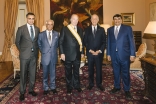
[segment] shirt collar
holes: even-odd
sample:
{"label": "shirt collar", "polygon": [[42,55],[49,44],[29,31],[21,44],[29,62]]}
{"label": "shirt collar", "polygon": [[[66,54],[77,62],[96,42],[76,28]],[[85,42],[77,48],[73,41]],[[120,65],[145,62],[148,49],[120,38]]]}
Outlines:
{"label": "shirt collar", "polygon": [[30,27],[30,26],[34,27],[34,25],[31,25],[27,23],[27,26]]}
{"label": "shirt collar", "polygon": [[77,30],[77,26],[75,26],[71,24],[71,25],[74,29],[74,26]]}
{"label": "shirt collar", "polygon": [[95,26],[92,25],[92,29],[93,28],[95,27],[97,30],[97,25]]}
{"label": "shirt collar", "polygon": [[51,31],[46,30],[47,33],[50,33],[48,32],[52,33],[52,29]]}
{"label": "shirt collar", "polygon": [[116,24],[114,28],[116,29],[117,26],[119,30],[121,26],[122,25],[116,26]]}

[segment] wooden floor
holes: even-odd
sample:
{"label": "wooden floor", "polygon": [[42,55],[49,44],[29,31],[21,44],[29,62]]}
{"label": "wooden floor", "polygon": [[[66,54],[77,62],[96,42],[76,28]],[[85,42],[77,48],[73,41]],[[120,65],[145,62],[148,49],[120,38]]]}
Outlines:
{"label": "wooden floor", "polygon": [[8,61],[4,62],[0,62],[0,83],[5,79],[12,74],[13,74],[13,65],[12,61]]}

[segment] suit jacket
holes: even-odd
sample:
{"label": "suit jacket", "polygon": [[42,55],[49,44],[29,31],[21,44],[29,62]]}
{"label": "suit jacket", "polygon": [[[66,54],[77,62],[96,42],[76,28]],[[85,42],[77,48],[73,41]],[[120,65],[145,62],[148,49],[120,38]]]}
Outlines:
{"label": "suit jacket", "polygon": [[[81,60],[81,54],[85,53],[83,51],[83,48],[81,53],[80,51],[80,46],[78,42],[74,36],[70,31],[68,28],[69,27],[63,27],[60,34],[59,46],[60,48],[60,54],[65,54],[65,61],[73,61],[77,58],[79,60]],[[77,31],[82,41],[83,37],[83,32],[81,28],[79,27],[77,27]]]}
{"label": "suit jacket", "polygon": [[35,36],[32,42],[27,26],[27,24],[24,25],[18,28],[16,35],[16,38],[15,43],[18,49],[20,54],[19,55],[20,59],[26,59],[30,58],[30,56],[32,52],[32,48],[33,48],[35,57],[37,58],[38,56],[38,42],[37,44],[38,35],[40,31],[38,27],[34,26]]}
{"label": "suit jacket", "polygon": [[110,55],[111,56],[111,60],[115,60],[116,50],[117,49],[120,60],[124,61],[129,60],[130,60],[130,56],[135,56],[135,45],[133,35],[132,28],[129,26],[125,25],[121,25],[118,35],[117,39],[115,39],[114,30],[114,26],[110,27],[107,32],[108,36],[107,49],[107,55]]}
{"label": "suit jacket", "polygon": [[58,32],[57,32],[53,30],[52,33],[52,40],[51,45],[49,44],[47,35],[46,31],[44,31],[39,34],[38,41],[39,48],[41,52],[41,56],[42,54],[41,58],[41,62],[43,65],[47,65],[51,62],[50,61],[52,61],[52,63],[56,64],[57,63],[57,59],[58,57],[57,52],[58,44],[59,36]]}
{"label": "suit jacket", "polygon": [[90,49],[95,51],[99,50],[103,51],[101,52],[103,53],[106,46],[106,36],[104,28],[103,28],[99,26],[97,26],[97,30],[95,36],[95,38],[92,31],[92,26],[89,26],[89,27],[85,29],[85,33],[83,41],[85,48],[86,46],[86,51],[87,57]]}

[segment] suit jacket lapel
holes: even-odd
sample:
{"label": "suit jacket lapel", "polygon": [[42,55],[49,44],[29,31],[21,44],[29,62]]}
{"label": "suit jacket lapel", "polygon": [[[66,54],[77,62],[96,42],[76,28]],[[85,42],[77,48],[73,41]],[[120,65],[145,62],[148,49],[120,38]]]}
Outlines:
{"label": "suit jacket lapel", "polygon": [[38,34],[37,33],[37,28],[34,26],[35,31],[34,29],[35,33],[35,35],[34,40],[36,38]]}
{"label": "suit jacket lapel", "polygon": [[52,40],[51,45],[53,45],[55,41],[55,37],[56,37],[54,33],[54,31],[52,31]]}
{"label": "suit jacket lapel", "polygon": [[95,37],[97,37],[97,35],[100,30],[99,26],[97,26],[97,28],[96,32]]}
{"label": "suit jacket lapel", "polygon": [[79,35],[80,37],[80,29],[81,28],[77,27],[77,32]]}
{"label": "suit jacket lapel", "polygon": [[[112,31],[114,35],[112,36],[115,38],[115,32],[114,34],[115,30],[115,26],[113,26]],[[115,39],[115,40],[116,40],[117,39]]]}
{"label": "suit jacket lapel", "polygon": [[121,35],[123,27],[121,24],[118,34],[117,39],[119,39]]}
{"label": "suit jacket lapel", "polygon": [[26,23],[25,27],[26,37],[31,41],[32,41],[30,35],[27,25]]}
{"label": "suit jacket lapel", "polygon": [[93,29],[92,31],[92,27],[91,25],[89,30],[91,33],[93,38],[94,38]]}
{"label": "suit jacket lapel", "polygon": [[46,36],[44,36],[46,41],[50,46],[48,39],[46,29],[43,34]]}

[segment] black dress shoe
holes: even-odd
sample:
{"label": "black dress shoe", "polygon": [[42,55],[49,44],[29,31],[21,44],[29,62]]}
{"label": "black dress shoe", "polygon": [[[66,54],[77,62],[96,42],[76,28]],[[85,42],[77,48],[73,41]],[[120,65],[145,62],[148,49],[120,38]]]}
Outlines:
{"label": "black dress shoe", "polygon": [[125,91],[125,95],[126,99],[131,99],[132,97],[129,91]]}
{"label": "black dress shoe", "polygon": [[46,95],[48,94],[48,91],[44,91],[43,94]]}
{"label": "black dress shoe", "polygon": [[102,85],[97,87],[102,91],[104,91],[104,89]]}
{"label": "black dress shoe", "polygon": [[67,89],[67,94],[71,94],[72,93],[72,89]]}
{"label": "black dress shoe", "polygon": [[20,101],[23,101],[25,99],[24,94],[20,94],[20,98],[19,96]]}
{"label": "black dress shoe", "polygon": [[33,96],[37,96],[37,93],[33,91],[29,92],[29,94],[31,94]]}
{"label": "black dress shoe", "polygon": [[120,91],[121,90],[114,87],[111,91],[110,93],[113,94]]}
{"label": "black dress shoe", "polygon": [[82,92],[82,89],[80,88],[75,88],[78,92]]}
{"label": "black dress shoe", "polygon": [[89,90],[90,90],[94,87],[89,85],[87,88]]}
{"label": "black dress shoe", "polygon": [[57,92],[57,90],[55,89],[50,90],[54,93],[52,94],[56,94]]}

